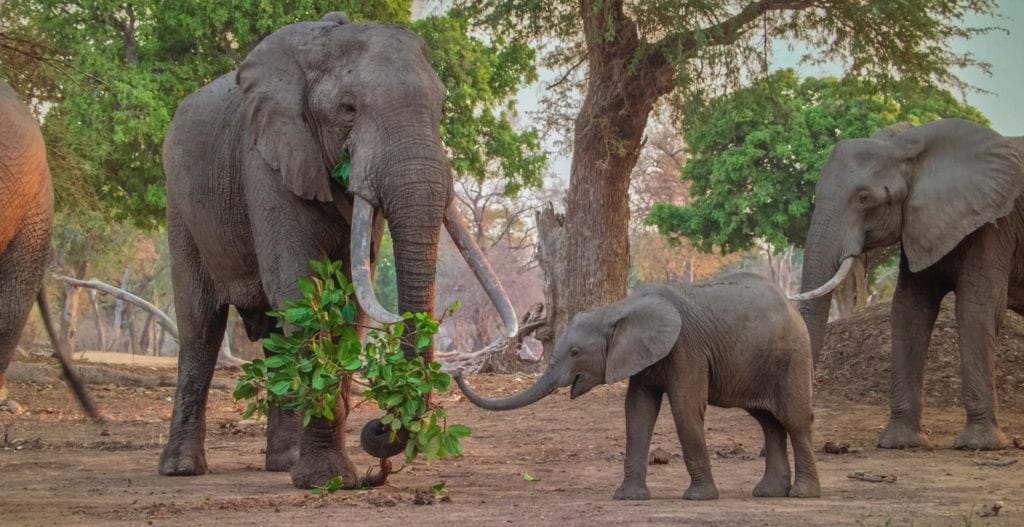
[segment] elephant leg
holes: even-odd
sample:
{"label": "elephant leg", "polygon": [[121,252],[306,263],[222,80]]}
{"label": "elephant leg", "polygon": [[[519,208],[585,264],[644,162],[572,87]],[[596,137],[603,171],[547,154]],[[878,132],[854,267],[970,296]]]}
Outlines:
{"label": "elephant leg", "polygon": [[172,415],[168,442],[160,456],[159,471],[161,475],[198,475],[208,472],[205,457],[205,413],[208,393],[217,359],[219,347],[225,331],[228,312],[228,307],[217,302],[212,280],[202,269],[202,265],[190,235],[174,221],[172,217],[169,221],[169,239],[172,245],[172,277],[180,337],[178,365],[178,381]]}
{"label": "elephant leg", "polygon": [[938,289],[918,273],[910,273],[904,256],[901,262],[892,308],[891,325],[892,338],[890,400],[891,412],[889,422],[878,438],[877,445],[882,448],[900,448],[929,447],[930,443],[921,429],[923,374],[926,353],[941,301],[949,289]]}
{"label": "elephant leg", "polygon": [[658,416],[663,396],[662,392],[643,385],[634,379],[630,379],[627,392],[625,407],[627,438],[626,455],[624,463],[624,480],[614,494],[614,499],[625,500],[645,500],[650,498],[650,493],[646,485],[646,481],[649,451],[654,427]]}
{"label": "elephant leg", "polygon": [[350,407],[348,398],[351,388],[349,378],[344,378],[339,386],[339,394],[333,411],[335,417],[333,421],[320,418],[313,418],[308,425],[302,429],[299,444],[299,458],[290,473],[294,487],[306,489],[325,484],[330,479],[340,475],[343,488],[360,488],[362,484],[354,465],[345,452],[345,425]]}
{"label": "elephant leg", "polygon": [[812,431],[813,415],[808,413],[806,418],[798,422],[784,421],[783,426],[787,431],[793,447],[795,476],[793,484],[788,494],[791,497],[821,497],[821,490],[816,465],[816,458],[812,444]]}
{"label": "elephant leg", "polygon": [[286,472],[291,470],[299,458],[299,439],[302,428],[301,417],[296,410],[289,410],[278,407],[270,407],[267,413],[267,442],[265,458],[265,470],[272,472]]}
{"label": "elephant leg", "polygon": [[40,234],[38,229],[22,229],[14,235],[0,256],[0,316],[0,401],[6,400],[9,396],[5,380],[5,375],[32,307],[34,299],[41,287],[49,241],[49,232]]}
{"label": "elephant leg", "polygon": [[765,472],[763,478],[754,488],[753,497],[783,497],[789,494],[791,486],[791,474],[786,440],[787,434],[781,423],[768,410],[747,410],[759,422],[765,437]]}
{"label": "elephant leg", "polygon": [[975,450],[998,450],[1008,447],[1007,438],[999,426],[995,381],[995,358],[997,347],[997,336],[1006,307],[1007,290],[1005,277],[981,276],[980,270],[977,276],[962,276],[956,295],[956,319],[958,327],[961,362],[962,396],[966,411],[966,425],[962,433],[955,439],[954,447]]}
{"label": "elephant leg", "polygon": [[[668,394],[678,437],[682,445],[684,462],[691,480],[690,485],[684,493],[683,499],[700,500],[717,499],[719,494],[711,473],[710,460],[707,451],[704,427],[704,419],[707,403],[706,390],[708,376],[706,363],[702,368],[695,364],[690,366],[684,379],[677,381],[677,386]],[[688,390],[695,393],[687,393]]]}

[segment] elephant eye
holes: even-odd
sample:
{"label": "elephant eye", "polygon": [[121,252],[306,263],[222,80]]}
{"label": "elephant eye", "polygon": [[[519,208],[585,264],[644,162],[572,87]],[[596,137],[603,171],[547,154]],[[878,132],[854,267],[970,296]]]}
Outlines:
{"label": "elephant eye", "polygon": [[861,190],[858,196],[858,200],[861,205],[866,205],[870,198],[870,193],[866,190]]}
{"label": "elephant eye", "polygon": [[571,348],[570,353],[570,357],[572,357],[574,358],[578,356],[580,352],[579,348]]}

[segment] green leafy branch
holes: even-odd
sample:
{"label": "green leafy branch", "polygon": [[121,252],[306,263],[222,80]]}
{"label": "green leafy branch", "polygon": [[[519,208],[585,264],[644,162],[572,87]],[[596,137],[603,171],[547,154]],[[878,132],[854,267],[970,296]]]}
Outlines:
{"label": "green leafy branch", "polygon": [[[234,393],[235,400],[251,399],[242,418],[266,414],[271,406],[300,411],[305,427],[314,417],[332,420],[339,393],[353,383],[365,386],[362,397],[375,401],[385,414],[380,421],[390,428],[392,442],[403,428],[410,432],[405,452],[406,460],[411,461],[423,453],[428,460],[461,455],[461,439],[470,435],[470,430],[462,425],[447,423],[447,411],[441,406],[430,402],[431,391],[443,392],[448,389],[451,379],[436,361],[426,365],[421,355],[408,361],[403,350],[403,342],[420,353],[429,346],[441,323],[426,313],[404,314],[405,321],[412,320],[414,330],[406,336],[406,323],[387,325],[382,328],[360,327],[357,321],[358,310],[353,297],[353,287],[342,272],[341,262],[310,261],[313,276],[299,278],[300,299],[287,302],[285,309],[268,313],[277,320],[279,330],[262,341],[269,357],[245,363]],[[366,343],[360,339],[360,329],[366,330]]]}

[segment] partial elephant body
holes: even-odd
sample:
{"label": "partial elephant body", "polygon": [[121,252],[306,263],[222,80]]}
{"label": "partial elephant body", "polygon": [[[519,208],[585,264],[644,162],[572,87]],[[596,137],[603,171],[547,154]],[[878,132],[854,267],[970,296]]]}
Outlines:
{"label": "partial elephant body", "polygon": [[[53,194],[44,141],[36,119],[6,83],[0,79],[0,401],[8,398],[5,375],[34,301],[38,298],[42,315],[56,350],[60,347],[49,323],[42,284],[49,248],[53,219]],[[80,402],[89,415],[95,418],[100,416],[71,366],[69,357],[57,352],[62,367]]]}
{"label": "partial elephant body", "polygon": [[[168,442],[159,461],[161,475],[195,475],[207,472],[204,449],[206,396],[226,322],[228,305],[236,306],[253,341],[276,331],[265,313],[299,297],[298,278],[309,274],[309,261],[326,257],[341,261],[352,280],[361,309],[360,323],[368,317],[391,324],[402,319],[379,306],[370,282],[374,258],[386,219],[394,241],[399,312],[432,312],[438,241],[442,222],[454,236],[462,236],[465,226],[450,204],[452,180],[439,128],[445,88],[431,67],[426,46],[416,34],[398,26],[349,23],[344,16],[333,12],[318,22],[293,23],[268,36],[250,52],[237,71],[221,77],[181,101],[164,141],[164,168],[167,181],[168,227],[175,301],[181,338],[178,387]],[[364,484],[343,450],[347,397],[339,397],[334,421],[299,427],[293,412],[271,410],[265,463],[268,470],[290,470],[294,485],[307,488],[340,475],[348,488]],[[510,304],[474,243],[462,250],[514,332],[515,316]],[[363,447],[374,456],[387,457],[405,446],[389,443],[390,431],[373,421],[363,433]],[[331,176],[339,166],[350,176],[341,182]],[[423,356],[432,361],[432,347]]]}
{"label": "partial elephant body", "polygon": [[[711,474],[704,434],[705,405],[744,408],[759,421],[765,434],[766,468],[764,476],[753,492],[755,496],[819,496],[820,490],[811,440],[812,358],[806,330],[799,316],[780,291],[763,278],[749,274],[736,274],[705,283],[649,286],[618,303],[577,315],[560,337],[550,365],[537,383],[518,395],[502,400],[483,399],[470,390],[460,375],[455,378],[470,401],[486,409],[503,410],[517,408],[539,400],[559,386],[572,385],[572,398],[582,395],[596,385],[630,379],[626,401],[627,441],[624,481],[615,494],[616,499],[649,499],[646,483],[647,461],[653,428],[664,396],[668,397],[691,483],[683,497],[689,499],[714,499],[719,495]],[[793,445],[796,469],[794,478],[787,454],[787,435]]]}
{"label": "partial elephant body", "polygon": [[806,252],[802,286],[805,292],[818,288],[801,307],[816,354],[822,343],[830,293],[842,278],[838,274],[826,282],[843,260],[874,248],[900,242],[902,246],[899,274],[892,304],[891,418],[877,441],[882,448],[904,448],[930,445],[921,427],[924,360],[941,301],[950,292],[956,293],[956,315],[959,337],[963,399],[967,414],[966,427],[953,443],[956,448],[1001,449],[1009,445],[999,425],[994,371],[996,339],[1007,307],[1024,314],[1024,142],[1024,138],[1004,138],[984,126],[956,119],[944,119],[916,127],[901,124],[881,131],[872,138],[842,141],[835,147],[819,180]]}

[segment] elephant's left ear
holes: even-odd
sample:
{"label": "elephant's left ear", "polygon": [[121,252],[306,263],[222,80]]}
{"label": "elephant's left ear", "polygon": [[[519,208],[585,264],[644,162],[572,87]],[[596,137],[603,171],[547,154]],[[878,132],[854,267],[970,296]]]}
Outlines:
{"label": "elephant's left ear", "polygon": [[983,225],[1009,214],[1024,185],[1024,162],[1011,141],[984,126],[962,119],[943,119],[917,127],[893,137],[893,143],[908,161],[909,193],[904,207],[902,240],[910,271],[916,272],[931,266],[955,247],[968,235]]}
{"label": "elephant's left ear", "polygon": [[606,359],[605,382],[610,384],[632,376],[667,356],[672,349],[680,335],[682,318],[677,307],[666,299],[657,295],[644,295],[628,299],[621,304],[619,308],[612,311],[614,330],[609,345]]}
{"label": "elephant's left ear", "polygon": [[289,26],[270,35],[252,50],[239,67],[236,79],[242,93],[242,114],[247,133],[263,160],[279,174],[285,186],[293,193],[303,198],[327,202],[332,201],[328,168],[324,164],[317,140],[304,115],[304,100],[307,89],[305,74],[293,55],[302,52],[302,34],[300,28]]}

